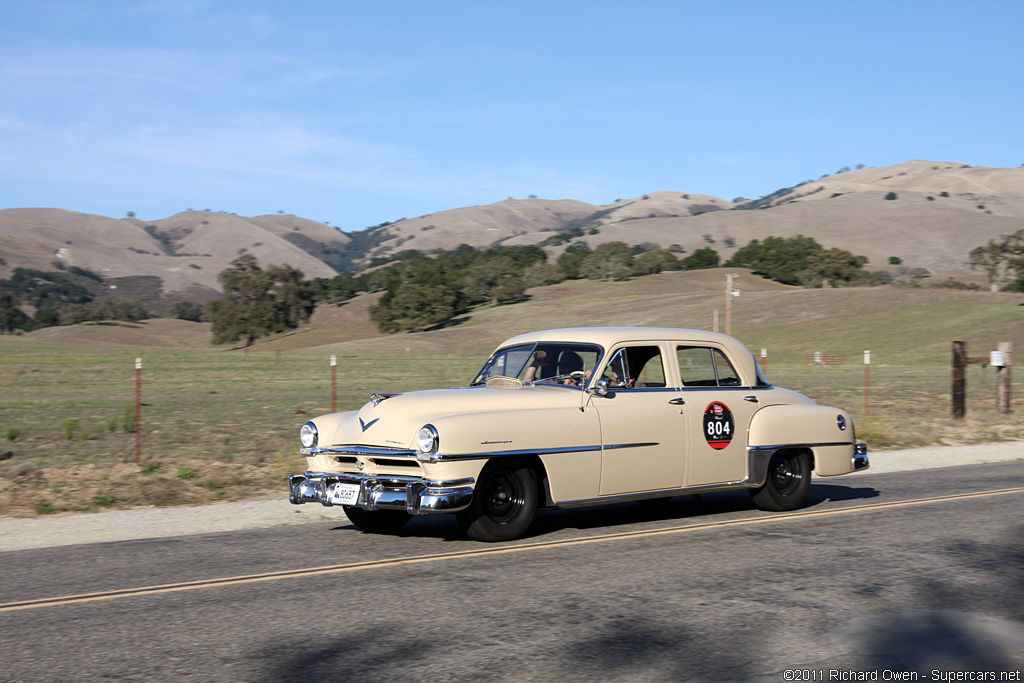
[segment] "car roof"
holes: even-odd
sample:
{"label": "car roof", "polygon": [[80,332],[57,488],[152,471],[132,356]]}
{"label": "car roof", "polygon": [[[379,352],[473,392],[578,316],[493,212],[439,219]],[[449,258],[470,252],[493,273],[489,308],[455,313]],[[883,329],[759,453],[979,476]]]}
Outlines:
{"label": "car roof", "polygon": [[593,343],[609,349],[616,344],[625,342],[664,341],[713,345],[722,348],[731,359],[746,382],[751,383],[756,380],[755,360],[751,351],[736,338],[723,334],[702,330],[652,327],[578,327],[537,331],[514,336],[504,341],[499,348],[515,344],[542,342],[560,342]]}
{"label": "car roof", "polygon": [[659,340],[713,342],[727,347],[741,343],[734,338],[723,334],[701,330],[651,327],[578,327],[546,330],[527,333],[515,336],[503,342],[501,346],[512,344],[535,342],[580,342],[595,343],[607,347],[619,342],[630,341],[655,341]]}

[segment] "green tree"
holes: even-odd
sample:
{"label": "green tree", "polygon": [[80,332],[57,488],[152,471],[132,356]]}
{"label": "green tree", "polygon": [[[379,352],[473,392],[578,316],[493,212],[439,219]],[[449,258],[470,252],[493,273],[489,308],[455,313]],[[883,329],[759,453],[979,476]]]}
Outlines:
{"label": "green tree", "polygon": [[621,241],[613,241],[601,244],[583,259],[580,268],[580,273],[588,279],[613,281],[625,279],[634,274],[635,270],[633,248]]}
{"label": "green tree", "polygon": [[812,253],[807,259],[807,266],[799,275],[802,284],[808,287],[836,287],[874,284],[874,278],[863,269],[863,263],[859,257],[846,250],[833,248]]}
{"label": "green tree", "polygon": [[691,254],[680,261],[684,270],[693,270],[715,268],[719,266],[720,262],[720,257],[717,251],[709,247],[705,247],[696,250]]}
{"label": "green tree", "polygon": [[481,259],[469,267],[463,282],[462,290],[469,304],[490,301],[493,305],[522,296],[526,288],[521,270],[511,258],[501,256]]}
{"label": "green tree", "polygon": [[207,304],[207,315],[212,323],[213,340],[214,344],[229,343],[243,338],[247,347],[260,337],[294,328],[308,320],[315,306],[314,293],[310,284],[304,281],[301,271],[289,266],[272,266],[265,270],[260,268],[256,258],[249,253],[232,262],[231,266],[220,273],[218,278],[222,286],[224,297]]}
{"label": "green tree", "polygon": [[204,314],[203,306],[194,302],[178,302],[171,306],[168,315],[172,318],[196,322],[200,322],[203,318]]}
{"label": "green tree", "polygon": [[666,271],[682,270],[683,266],[679,259],[667,250],[659,248],[645,252],[635,258],[635,268],[638,273],[650,274],[654,274]]}
{"label": "green tree", "polygon": [[556,265],[544,262],[531,264],[523,272],[524,285],[528,288],[559,283],[566,279],[563,270]]}
{"label": "green tree", "polygon": [[1009,235],[1003,235],[998,239],[990,240],[986,245],[977,247],[969,253],[969,264],[972,269],[982,269],[985,273],[992,292],[999,291],[1002,284],[1008,280],[1024,275],[1024,228]]}
{"label": "green tree", "polygon": [[799,273],[808,267],[808,259],[812,254],[822,251],[822,246],[812,238],[799,235],[790,238],[768,237],[762,242],[755,240],[738,250],[725,265],[729,267],[747,267],[755,273],[781,283],[795,285],[800,283]]}
{"label": "green tree", "polygon": [[12,333],[26,326],[29,322],[28,316],[20,310],[18,299],[12,294],[4,289],[0,289],[0,333]]}
{"label": "green tree", "polygon": [[405,283],[399,287],[388,290],[378,303],[369,308],[370,318],[382,333],[390,333],[425,329],[451,318],[455,314],[454,293],[442,285],[421,285],[413,283]]}
{"label": "green tree", "polygon": [[582,270],[583,263],[591,251],[589,247],[586,243],[576,243],[571,245],[558,257],[557,262],[558,266],[562,271],[567,279],[579,279],[583,277]]}

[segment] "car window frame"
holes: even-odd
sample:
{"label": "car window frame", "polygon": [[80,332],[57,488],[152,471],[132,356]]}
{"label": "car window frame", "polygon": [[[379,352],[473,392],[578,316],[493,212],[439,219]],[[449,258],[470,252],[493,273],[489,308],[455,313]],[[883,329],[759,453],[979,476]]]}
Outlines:
{"label": "car window frame", "polygon": [[[592,379],[603,377],[605,372],[609,369],[620,352],[626,352],[626,362],[628,368],[628,352],[629,348],[652,347],[657,348],[661,363],[664,386],[660,387],[642,386],[644,387],[631,386],[625,387],[612,385],[608,387],[610,392],[655,392],[678,391],[678,386],[673,386],[672,367],[668,361],[665,344],[659,340],[646,340],[631,342],[621,342],[611,347],[608,353],[608,364],[601,367],[601,373]],[[644,368],[654,358],[653,354],[644,362]]]}
{"label": "car window frame", "polygon": [[[768,388],[759,384],[754,387],[745,382],[743,375],[737,368],[736,364],[725,349],[716,344],[677,340],[672,342],[673,346],[673,354],[677,367],[679,381],[682,388],[690,391],[703,390],[749,390],[753,388]],[[711,357],[711,364],[715,375],[715,385],[699,385],[687,384],[684,380],[679,355],[680,348],[690,348],[708,350]],[[716,350],[726,361],[739,383],[735,385],[722,385],[718,368],[718,360],[716,356]]]}

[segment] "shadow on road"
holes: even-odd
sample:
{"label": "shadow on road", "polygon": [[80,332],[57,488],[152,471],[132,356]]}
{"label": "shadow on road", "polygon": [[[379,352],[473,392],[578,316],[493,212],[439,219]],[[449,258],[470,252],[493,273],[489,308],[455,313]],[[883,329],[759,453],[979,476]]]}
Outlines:
{"label": "shadow on road", "polygon": [[[757,511],[745,489],[694,495],[677,496],[673,498],[611,504],[584,508],[539,510],[532,526],[522,538],[542,540],[547,537],[569,529],[588,530],[629,531],[618,527],[640,525],[655,522],[675,522],[686,519],[697,521],[715,521],[718,516]],[[445,541],[477,543],[466,536],[452,514],[444,515],[428,515],[415,517],[393,536],[409,538],[434,538]],[[827,502],[851,501],[878,497],[880,493],[872,487],[852,487],[840,485],[815,483],[811,488],[806,502],[802,509],[812,508]],[[362,532],[350,523],[332,527],[331,531]]]}

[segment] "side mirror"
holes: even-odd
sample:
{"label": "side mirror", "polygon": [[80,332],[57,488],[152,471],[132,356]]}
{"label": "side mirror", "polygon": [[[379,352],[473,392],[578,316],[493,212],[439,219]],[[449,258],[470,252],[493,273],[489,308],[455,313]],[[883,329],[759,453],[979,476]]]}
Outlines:
{"label": "side mirror", "polygon": [[590,391],[594,395],[601,396],[605,396],[609,393],[610,387],[610,379],[602,377],[595,382]]}

